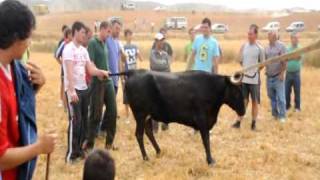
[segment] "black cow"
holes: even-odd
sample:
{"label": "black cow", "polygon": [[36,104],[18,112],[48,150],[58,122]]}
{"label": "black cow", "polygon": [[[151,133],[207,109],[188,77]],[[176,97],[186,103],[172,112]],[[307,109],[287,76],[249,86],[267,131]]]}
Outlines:
{"label": "black cow", "polygon": [[155,72],[144,70],[136,70],[127,72],[128,78],[125,84],[125,89],[128,100],[137,124],[136,129],[136,137],[144,160],[148,160],[143,140],[144,131],[158,154],[160,153],[160,149],[154,137],[152,127],[152,119],[158,121],[166,123],[170,123],[174,122],[188,126],[200,131],[201,136],[206,153],[208,165],[213,165],[215,162],[211,155],[210,146],[209,132],[216,123],[219,111],[222,105],[226,104],[234,110],[238,115],[243,116],[245,113],[245,107],[243,97],[239,86],[231,83],[230,77],[210,74],[205,72],[193,71],[178,73],[169,73]]}

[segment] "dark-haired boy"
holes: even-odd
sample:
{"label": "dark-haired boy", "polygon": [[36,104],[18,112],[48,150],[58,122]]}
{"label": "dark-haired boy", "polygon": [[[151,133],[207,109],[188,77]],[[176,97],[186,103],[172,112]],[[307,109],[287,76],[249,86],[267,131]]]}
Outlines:
{"label": "dark-haired boy", "polygon": [[206,72],[218,74],[218,62],[220,55],[220,51],[218,41],[210,34],[212,33],[211,28],[211,23],[210,19],[206,18],[204,18],[201,25],[202,34],[197,36],[193,42],[191,59],[189,65],[194,67],[190,68],[192,67],[187,67],[187,69],[190,69],[204,71]]}
{"label": "dark-haired boy", "polygon": [[[125,58],[122,58],[122,63],[125,71],[137,69],[137,57],[141,62],[142,60],[142,59],[138,46],[134,44],[132,44],[133,33],[130,29],[126,29],[124,32],[126,43],[124,46]],[[128,99],[127,99],[125,91],[123,91],[123,104],[125,105],[126,119],[126,123],[129,123],[129,112]],[[126,77],[121,77],[122,79],[122,85],[124,88],[125,78]]]}
{"label": "dark-haired boy", "polygon": [[56,134],[50,132],[37,138],[37,133],[35,107],[35,94],[45,84],[45,79],[40,69],[35,65],[29,62],[24,67],[20,61],[23,54],[30,44],[30,38],[35,27],[36,22],[34,16],[28,7],[15,0],[7,0],[0,3],[0,94],[0,167],[1,175],[3,180],[13,180],[18,179],[31,180],[36,164],[36,157],[41,154],[46,154],[51,153],[54,149],[56,138]]}
{"label": "dark-haired boy", "polygon": [[114,180],[115,178],[115,171],[116,173],[115,167],[115,163],[113,159],[110,155],[106,150],[94,150],[93,152],[89,154],[88,158],[86,160],[84,165],[83,180]]}
{"label": "dark-haired boy", "polygon": [[87,49],[82,45],[86,40],[86,29],[84,24],[80,22],[75,22],[72,27],[73,41],[67,44],[63,52],[64,85],[67,99],[68,107],[69,120],[68,139],[68,148],[66,158],[66,162],[74,162],[83,157],[84,153],[83,154],[82,146],[86,136],[84,128],[86,127],[88,115],[88,88],[86,80],[86,71],[92,76],[96,76],[101,79],[104,79],[108,77],[108,71],[102,70],[97,69],[93,63],[91,63]]}
{"label": "dark-haired boy", "polygon": [[72,41],[72,33],[71,29],[67,28],[64,31],[64,40],[60,45],[56,51],[55,54],[55,58],[61,67],[61,74],[60,72],[61,77],[60,94],[60,101],[58,105],[58,107],[64,107],[66,110],[67,105],[66,102],[66,98],[64,92],[63,79],[64,75],[62,65],[62,56],[65,45]]}

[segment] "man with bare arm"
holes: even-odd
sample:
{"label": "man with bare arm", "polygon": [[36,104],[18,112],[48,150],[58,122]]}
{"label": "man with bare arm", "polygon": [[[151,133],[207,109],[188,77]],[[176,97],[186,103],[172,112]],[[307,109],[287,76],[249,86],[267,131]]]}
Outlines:
{"label": "man with bare arm", "polygon": [[87,49],[84,47],[82,45],[85,40],[86,36],[86,29],[84,24],[80,22],[75,22],[72,27],[73,41],[67,44],[63,52],[63,68],[65,76],[64,77],[64,85],[67,99],[69,119],[68,140],[68,148],[66,158],[66,162],[71,163],[75,162],[80,159],[84,157],[84,153],[82,147],[86,136],[85,131],[87,123],[88,115],[88,104],[89,98],[87,98],[88,94],[88,87],[86,81],[86,71],[92,76],[96,76],[101,79],[104,79],[108,77],[108,71],[102,70],[97,69],[95,65],[91,63]]}

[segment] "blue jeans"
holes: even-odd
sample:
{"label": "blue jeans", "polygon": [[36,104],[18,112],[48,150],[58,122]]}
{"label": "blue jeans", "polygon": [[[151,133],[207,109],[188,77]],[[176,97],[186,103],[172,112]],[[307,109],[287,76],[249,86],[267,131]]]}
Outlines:
{"label": "blue jeans", "polygon": [[268,97],[270,98],[271,102],[272,112],[272,116],[276,117],[277,118],[285,118],[286,116],[286,110],[285,91],[285,85],[284,81],[279,80],[279,77],[268,77],[267,80],[267,87]]}
{"label": "blue jeans", "polygon": [[300,94],[301,90],[301,84],[300,71],[296,72],[287,72],[286,77],[285,87],[286,91],[286,105],[287,111],[291,106],[291,93],[293,88],[294,94],[295,109],[300,110],[301,108],[300,104],[301,102],[300,98],[301,98]]}

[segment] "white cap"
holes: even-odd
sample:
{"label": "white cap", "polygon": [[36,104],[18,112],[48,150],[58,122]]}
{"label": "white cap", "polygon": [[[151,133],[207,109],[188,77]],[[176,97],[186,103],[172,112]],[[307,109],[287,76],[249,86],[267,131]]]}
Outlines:
{"label": "white cap", "polygon": [[155,36],[155,40],[161,40],[165,39],[164,35],[161,33],[157,33]]}

